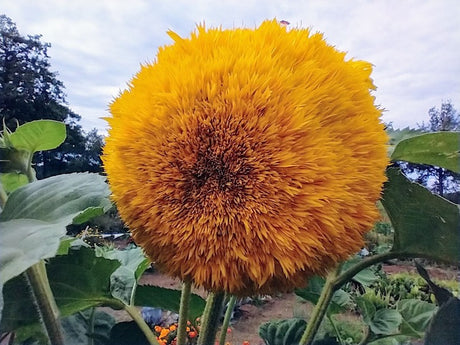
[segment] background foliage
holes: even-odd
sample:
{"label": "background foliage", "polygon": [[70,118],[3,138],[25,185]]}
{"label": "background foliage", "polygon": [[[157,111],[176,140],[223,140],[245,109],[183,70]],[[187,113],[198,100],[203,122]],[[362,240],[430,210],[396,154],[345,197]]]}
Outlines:
{"label": "background foliage", "polygon": [[88,171],[93,172],[102,172],[100,156],[104,138],[94,129],[86,133],[79,124],[81,117],[70,109],[66,102],[63,83],[58,79],[58,73],[51,71],[48,53],[49,43],[42,43],[40,35],[34,35],[22,36],[13,21],[5,15],[0,15],[0,114],[6,126],[11,129],[15,129],[17,125],[40,119],[50,119],[66,123],[67,133],[65,142],[60,147],[50,151],[42,151],[34,157],[38,178],[43,178],[63,173]]}

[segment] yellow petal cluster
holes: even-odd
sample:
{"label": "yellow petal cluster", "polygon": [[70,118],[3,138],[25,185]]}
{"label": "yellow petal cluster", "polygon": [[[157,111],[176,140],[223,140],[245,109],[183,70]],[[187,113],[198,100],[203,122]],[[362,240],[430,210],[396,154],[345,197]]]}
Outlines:
{"label": "yellow petal cluster", "polygon": [[301,28],[288,29],[274,21],[265,21],[256,29],[230,29],[198,27],[189,38],[182,38],[172,32],[168,33],[175,42],[160,49],[154,62],[144,65],[123,93],[110,106],[109,130],[103,160],[115,201],[123,219],[131,229],[134,239],[164,272],[212,291],[222,290],[239,295],[285,290],[304,284],[310,275],[323,273],[358,250],[363,244],[362,236],[379,216],[374,202],[379,199],[387,163],[386,146],[387,138],[370,90],[374,88],[370,75],[373,67],[368,62],[345,59],[345,54],[328,45],[320,34]]}

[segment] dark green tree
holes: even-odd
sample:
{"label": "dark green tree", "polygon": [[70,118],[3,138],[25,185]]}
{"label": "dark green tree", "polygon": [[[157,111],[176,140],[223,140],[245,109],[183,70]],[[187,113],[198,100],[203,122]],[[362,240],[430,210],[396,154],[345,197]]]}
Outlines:
{"label": "dark green tree", "polygon": [[13,129],[18,125],[38,119],[50,119],[65,122],[67,126],[67,138],[64,144],[54,150],[36,155],[35,164],[38,177],[41,178],[61,173],[87,171],[101,171],[100,159],[95,156],[95,152],[101,152],[102,138],[94,131],[86,134],[78,123],[81,117],[70,110],[66,104],[63,83],[57,79],[57,73],[50,70],[51,66],[49,61],[48,50],[51,44],[41,42],[40,35],[29,35],[25,37],[20,34],[14,22],[5,15],[0,15],[0,115],[8,128]]}

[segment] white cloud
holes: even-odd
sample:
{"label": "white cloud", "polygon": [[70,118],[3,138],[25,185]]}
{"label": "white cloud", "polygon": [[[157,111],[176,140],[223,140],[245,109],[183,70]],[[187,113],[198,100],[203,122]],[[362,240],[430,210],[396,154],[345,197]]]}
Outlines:
{"label": "white cloud", "polygon": [[384,115],[384,121],[393,121],[395,126],[403,127],[426,121],[428,109],[433,106],[439,106],[442,100],[450,99],[460,109],[460,48],[460,28],[457,23],[460,12],[460,3],[456,0],[411,0],[349,1],[345,0],[329,1],[314,0],[293,2],[269,0],[264,1],[250,0],[214,1],[194,0],[159,1],[137,0],[128,1],[106,0],[81,0],[72,2],[53,0],[44,0],[33,2],[25,0],[10,1],[0,0],[0,8],[16,22],[22,34],[43,34],[43,40],[52,44],[50,51],[52,68],[59,72],[59,78],[66,84],[69,106],[83,117],[82,124],[87,128],[94,126],[104,129],[105,123],[97,117],[108,116],[107,109],[110,102],[138,70],[140,64],[154,59],[158,47],[171,42],[165,32],[170,29],[182,36],[187,36],[197,23],[205,22],[209,26],[233,27],[244,25],[253,28],[265,19],[275,18],[289,20],[292,26],[312,27],[314,31],[322,31],[329,43],[348,53],[347,57],[367,60],[375,64],[373,78],[378,88],[375,94],[378,103],[387,110]]}

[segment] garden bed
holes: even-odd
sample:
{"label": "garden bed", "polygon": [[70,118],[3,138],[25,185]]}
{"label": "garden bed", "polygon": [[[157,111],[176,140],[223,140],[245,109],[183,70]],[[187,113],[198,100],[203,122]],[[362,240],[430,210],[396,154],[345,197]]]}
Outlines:
{"label": "garden bed", "polygon": [[[283,294],[258,300],[254,303],[243,304],[239,308],[237,317],[231,322],[231,331],[227,337],[227,341],[234,345],[240,345],[245,341],[249,341],[250,345],[263,345],[264,343],[258,335],[258,329],[260,325],[268,321],[276,319],[285,319],[295,317],[303,317],[310,314],[312,307],[309,303],[301,303],[298,297],[293,293],[288,294]],[[181,285],[180,281],[156,272],[146,272],[140,280],[140,284],[154,285],[174,289],[180,289]],[[457,280],[458,270],[452,267],[428,267],[427,270],[432,278],[442,280]],[[409,262],[398,262],[398,264],[384,265],[382,270],[389,275],[399,273],[412,273],[416,274],[416,270],[413,264]],[[123,311],[115,311],[109,308],[103,308],[108,312],[115,316],[118,321],[127,321],[131,320],[128,314]],[[343,317],[350,320],[356,319],[358,317],[352,313],[347,313]],[[206,293],[200,289],[197,289],[193,292],[206,298]]]}

